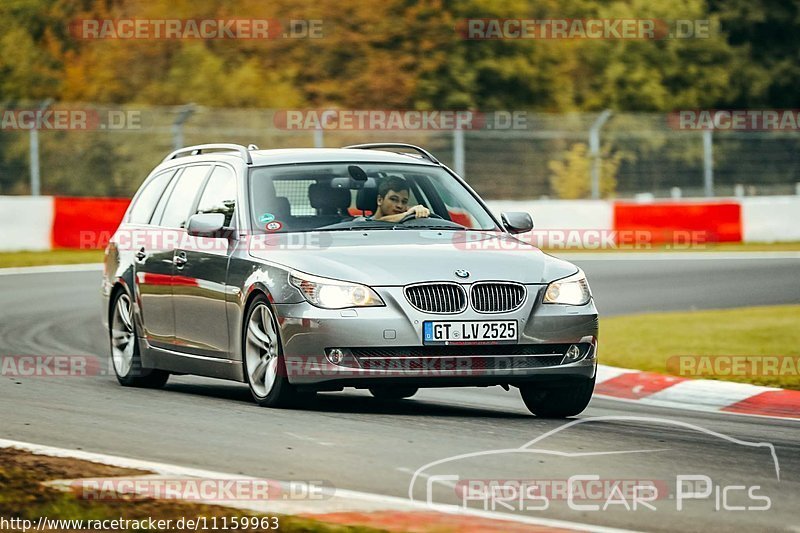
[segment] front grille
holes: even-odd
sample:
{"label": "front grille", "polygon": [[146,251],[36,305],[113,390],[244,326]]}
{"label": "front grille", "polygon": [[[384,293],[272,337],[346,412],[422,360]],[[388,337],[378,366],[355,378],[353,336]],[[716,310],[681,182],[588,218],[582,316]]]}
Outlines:
{"label": "front grille", "polygon": [[526,292],[525,286],[519,284],[498,282],[482,282],[473,284],[470,296],[472,306],[477,312],[484,313],[498,313],[514,311],[520,307],[524,301]]}
{"label": "front grille", "polygon": [[455,283],[430,283],[406,287],[405,294],[408,301],[417,309],[424,312],[450,314],[460,313],[467,307],[467,300],[466,291],[459,285]]}

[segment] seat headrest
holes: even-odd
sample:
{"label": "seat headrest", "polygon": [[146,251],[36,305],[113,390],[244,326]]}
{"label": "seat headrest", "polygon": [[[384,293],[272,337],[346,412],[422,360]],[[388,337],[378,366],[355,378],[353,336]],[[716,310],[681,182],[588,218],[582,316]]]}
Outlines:
{"label": "seat headrest", "polygon": [[327,182],[311,184],[308,189],[309,200],[312,207],[324,211],[330,211],[345,210],[350,207],[351,199],[350,190],[345,188],[333,188]]}
{"label": "seat headrest", "polygon": [[289,200],[285,197],[272,197],[265,201],[262,207],[265,211],[265,214],[269,214],[273,215],[274,219],[278,221],[285,222],[291,214],[291,209]]}
{"label": "seat headrest", "polygon": [[357,208],[362,211],[369,211],[374,212],[377,207],[378,187],[364,187],[357,192],[356,202]]}

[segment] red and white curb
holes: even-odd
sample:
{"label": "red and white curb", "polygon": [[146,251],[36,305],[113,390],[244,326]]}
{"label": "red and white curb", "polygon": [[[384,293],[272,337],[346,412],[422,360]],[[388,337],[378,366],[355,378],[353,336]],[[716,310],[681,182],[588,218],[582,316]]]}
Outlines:
{"label": "red and white curb", "polygon": [[632,401],[647,405],[703,411],[751,415],[800,420],[800,391],[724,381],[687,378],[599,365],[595,390],[597,396],[619,400]]}
{"label": "red and white curb", "polygon": [[[322,488],[324,499],[285,500],[281,499],[257,500],[192,500],[191,503],[215,505],[265,514],[279,514],[301,516],[326,522],[355,525],[368,525],[389,530],[441,530],[443,526],[458,526],[462,530],[492,532],[541,531],[574,531],[619,532],[624,530],[568,521],[486,511],[444,504],[429,504],[398,497],[337,488]],[[225,473],[78,450],[67,449],[0,438],[0,448],[14,448],[40,455],[69,458],[112,466],[151,472],[139,477],[152,479],[158,477],[173,479],[254,480],[251,476]],[[58,480],[49,484],[67,490],[75,480]],[[267,480],[272,484],[283,486],[292,485],[297,486],[297,482]]]}

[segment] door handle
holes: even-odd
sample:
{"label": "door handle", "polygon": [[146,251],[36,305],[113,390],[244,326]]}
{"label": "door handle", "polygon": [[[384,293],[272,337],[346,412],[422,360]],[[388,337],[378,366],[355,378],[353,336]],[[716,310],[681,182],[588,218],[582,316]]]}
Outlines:
{"label": "door handle", "polygon": [[143,261],[147,256],[144,246],[135,254],[136,259],[140,261]]}
{"label": "door handle", "polygon": [[185,265],[188,261],[188,259],[185,252],[178,252],[175,256],[173,260],[174,265],[178,268],[181,268],[185,266]]}

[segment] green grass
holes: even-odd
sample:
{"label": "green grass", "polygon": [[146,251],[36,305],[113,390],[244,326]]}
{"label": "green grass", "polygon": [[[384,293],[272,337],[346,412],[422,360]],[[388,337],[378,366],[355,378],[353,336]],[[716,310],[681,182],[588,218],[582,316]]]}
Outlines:
{"label": "green grass", "polygon": [[103,250],[82,250],[60,249],[49,251],[32,251],[4,252],[0,253],[0,268],[48,265],[76,264],[87,263],[99,263],[103,261]]}
{"label": "green grass", "polygon": [[[668,359],[673,356],[712,356],[717,355],[792,356],[794,360],[793,369],[800,365],[800,305],[757,307],[722,310],[648,314],[620,317],[600,318],[600,362],[607,365],[679,375],[677,366],[668,369]],[[699,377],[742,382],[800,390],[800,376],[791,371],[779,376],[726,376],[704,375]]]}

